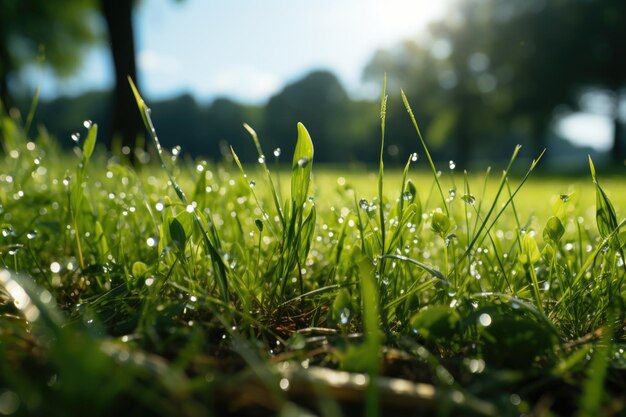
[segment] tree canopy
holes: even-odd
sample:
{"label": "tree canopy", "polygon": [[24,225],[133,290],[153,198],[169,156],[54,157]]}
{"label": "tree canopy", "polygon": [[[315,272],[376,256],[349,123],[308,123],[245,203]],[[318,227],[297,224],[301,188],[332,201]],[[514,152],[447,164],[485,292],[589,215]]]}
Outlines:
{"label": "tree canopy", "polygon": [[535,155],[545,144],[546,132],[551,127],[556,108],[579,109],[581,92],[588,88],[608,90],[614,100],[614,110],[611,115],[614,121],[613,160],[621,164],[624,159],[621,134],[623,123],[617,111],[626,81],[626,54],[624,41],[626,37],[626,3],[618,0],[531,0],[527,1],[505,0],[464,0],[455,4],[446,20],[431,24],[426,38],[404,42],[392,49],[378,51],[366,67],[363,77],[380,81],[384,71],[418,101],[435,140],[452,140],[458,150],[457,158],[462,163],[470,157],[475,139],[485,140],[510,136],[511,131],[522,132],[530,138]]}
{"label": "tree canopy", "polygon": [[59,2],[31,0],[3,0],[0,4],[0,98],[7,108],[11,101],[11,93],[8,80],[16,77],[18,71],[28,64],[32,64],[39,57],[44,57],[40,63],[62,76],[66,76],[74,72],[79,66],[81,58],[85,51],[92,43],[100,38],[101,32],[97,29],[98,25],[94,24],[93,11],[95,0],[64,0],[61,7]]}

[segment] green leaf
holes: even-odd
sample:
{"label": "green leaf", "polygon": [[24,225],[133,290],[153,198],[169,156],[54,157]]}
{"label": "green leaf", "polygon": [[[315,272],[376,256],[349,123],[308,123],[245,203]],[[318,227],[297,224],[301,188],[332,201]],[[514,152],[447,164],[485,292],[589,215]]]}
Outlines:
{"label": "green leaf", "polygon": [[[591,157],[589,157],[589,161],[592,178],[596,188],[596,221],[599,232],[602,238],[606,238],[618,229],[618,223],[615,210],[608,196],[599,184],[597,180],[596,170],[592,161]],[[610,246],[614,249],[620,249],[619,239],[616,236],[609,241]]]}
{"label": "green leaf", "polygon": [[[602,188],[596,183],[596,219],[597,225],[600,235],[604,238],[606,238],[618,228],[618,223],[615,210],[610,200]],[[618,238],[614,238],[610,240],[610,243],[613,248],[619,248]]]}
{"label": "green leaf", "polygon": [[107,240],[102,226],[100,222],[96,220],[95,227],[95,234],[98,250],[101,257],[103,258],[109,253],[109,249]]}
{"label": "green leaf", "polygon": [[411,180],[408,180],[405,189],[402,196],[403,200],[409,204],[413,203],[415,201],[417,194],[417,190],[415,186]]}
{"label": "green leaf", "polygon": [[174,218],[170,221],[169,229],[170,235],[174,243],[179,250],[183,250],[186,242],[187,238],[184,228],[178,219]]}
{"label": "green leaf", "polygon": [[89,129],[88,133],[83,146],[83,165],[86,166],[93,153],[95,146],[97,134],[97,124],[93,124]]}
{"label": "green leaf", "polygon": [[432,230],[443,238],[447,235],[451,228],[450,218],[445,214],[439,211],[435,211],[432,215],[431,226]]}
{"label": "green leaf", "polygon": [[552,216],[548,220],[543,232],[543,237],[545,241],[557,244],[563,236],[565,229],[562,223],[558,217]]}
{"label": "green leaf", "polygon": [[292,167],[291,190],[291,196],[296,209],[300,209],[306,200],[309,188],[311,171],[314,153],[313,143],[307,130],[301,122],[297,124],[298,135],[297,142],[293,157]]}
{"label": "green leaf", "polygon": [[540,259],[541,255],[536,242],[534,238],[528,233],[525,233],[522,238],[522,252],[519,257],[520,262],[523,264],[534,264]]}
{"label": "green leaf", "polygon": [[140,261],[138,261],[133,263],[131,273],[132,271],[132,275],[136,278],[141,278],[145,276],[147,271],[148,271],[148,268],[146,264]]}
{"label": "green leaf", "polygon": [[314,235],[316,215],[316,210],[314,205],[309,214],[303,223],[301,229],[301,236],[298,242],[298,255],[301,262],[304,262],[308,254]]}
{"label": "green leaf", "polygon": [[458,332],[459,316],[456,310],[444,305],[437,305],[424,308],[414,314],[410,321],[411,327],[427,340],[435,341],[440,340],[448,340],[454,337]]}

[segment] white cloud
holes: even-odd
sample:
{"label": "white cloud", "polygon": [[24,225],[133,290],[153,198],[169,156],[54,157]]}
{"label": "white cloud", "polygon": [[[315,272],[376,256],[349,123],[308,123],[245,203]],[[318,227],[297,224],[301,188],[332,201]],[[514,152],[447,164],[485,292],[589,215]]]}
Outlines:
{"label": "white cloud", "polygon": [[557,122],[557,131],[567,139],[573,143],[580,146],[589,146],[599,151],[607,151],[611,148],[613,128],[611,120],[606,116],[592,114],[579,112],[580,113],[574,113],[563,118]]}
{"label": "white cloud", "polygon": [[219,70],[213,75],[202,83],[201,93],[209,95],[227,95],[236,98],[242,98],[248,101],[256,101],[265,99],[272,95],[281,87],[281,77],[271,73],[262,71],[250,66],[237,67]]}
{"label": "white cloud", "polygon": [[155,73],[167,75],[171,75],[179,73],[182,69],[180,62],[175,57],[152,50],[142,50],[138,56],[138,64],[140,69],[148,73]]}

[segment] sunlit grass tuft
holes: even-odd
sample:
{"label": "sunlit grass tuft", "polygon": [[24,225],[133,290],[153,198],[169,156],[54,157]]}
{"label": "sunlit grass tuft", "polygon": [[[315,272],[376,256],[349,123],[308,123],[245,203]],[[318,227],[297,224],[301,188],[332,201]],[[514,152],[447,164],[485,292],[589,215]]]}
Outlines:
{"label": "sunlit grass tuft", "polygon": [[[518,415],[548,408],[553,415],[615,415],[623,403],[625,354],[624,221],[624,177],[604,177],[590,159],[590,179],[539,178],[535,171],[542,155],[526,167],[519,166],[517,147],[500,175],[459,173],[452,162],[441,173],[434,164],[406,95],[403,99],[425,159],[409,154],[403,170],[385,167],[382,151],[377,172],[334,170],[314,164],[314,139],[302,124],[295,125],[289,167],[273,168],[253,127],[244,125],[258,154],[258,163],[244,165],[232,148],[233,163],[181,160],[180,149],[162,149],[148,107],[133,88],[159,162],[136,171],[97,148],[97,126],[86,123],[86,140],[74,145],[74,153],[64,152],[42,131],[33,139],[18,121],[3,116],[0,186],[0,355],[0,409],[17,415],[84,414],[83,398],[90,398],[90,413],[107,415],[122,409],[138,415],[299,414],[307,406],[328,416],[357,405],[368,415],[405,415],[420,407],[442,415]],[[384,132],[387,110],[384,89],[381,104],[381,150],[389,139]]]}

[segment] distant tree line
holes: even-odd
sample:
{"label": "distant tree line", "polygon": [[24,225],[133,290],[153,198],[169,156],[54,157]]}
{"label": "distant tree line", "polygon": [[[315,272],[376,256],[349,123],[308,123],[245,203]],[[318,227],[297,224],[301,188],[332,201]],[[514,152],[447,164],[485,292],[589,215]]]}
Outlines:
{"label": "distant tree line", "polygon": [[[602,112],[613,120],[612,161],[620,167],[625,163],[624,140],[626,73],[626,2],[621,0],[455,0],[445,20],[431,24],[424,36],[375,53],[362,74],[366,81],[380,83],[385,72],[389,79],[389,109],[387,116],[388,157],[400,163],[418,148],[414,131],[400,98],[399,89],[404,88],[436,159],[454,159],[462,169],[474,159],[497,159],[507,155],[516,143],[523,143],[528,157],[535,157],[545,146],[557,115],[587,109],[583,95],[590,90],[604,97],[609,104]],[[245,121],[257,130],[268,153],[277,147],[289,149],[294,139],[296,121],[306,123],[316,143],[316,160],[329,162],[376,161],[379,139],[379,103],[351,99],[335,76],[327,71],[316,71],[283,88],[264,105],[247,106],[222,97],[202,106],[189,96],[151,103],[157,131],[166,146],[180,145],[188,154],[216,158],[228,157],[228,144],[232,144],[243,159],[256,158],[255,150],[241,125]],[[132,44],[132,23],[128,18],[136,1],[125,0],[113,9],[109,0],[68,0],[64,9],[33,0],[9,0],[0,4],[0,97],[5,104],[10,102],[10,80],[41,44],[45,46],[47,64],[62,74],[76,66],[82,46],[105,36],[91,29],[87,18],[94,10],[105,21],[116,69],[116,87],[113,93],[91,93],[75,98],[62,98],[40,105],[37,120],[61,138],[68,137],[84,118],[101,122],[106,144],[115,148],[114,136],[120,138],[118,145],[132,147],[138,120],[124,76],[136,74]]]}

